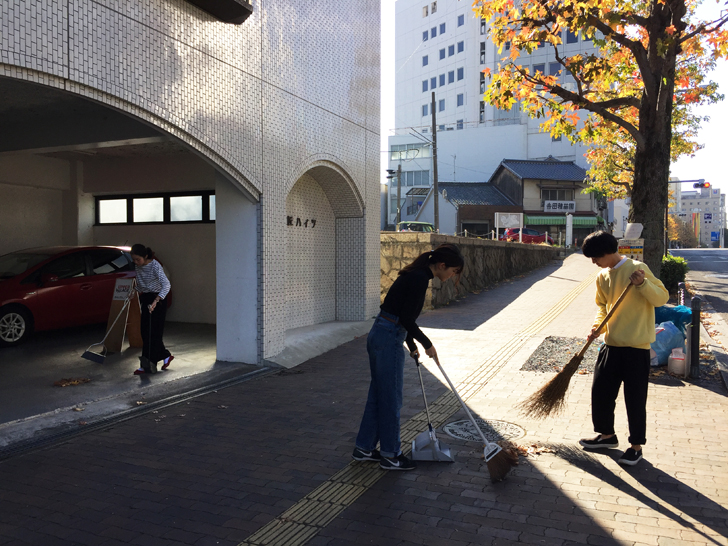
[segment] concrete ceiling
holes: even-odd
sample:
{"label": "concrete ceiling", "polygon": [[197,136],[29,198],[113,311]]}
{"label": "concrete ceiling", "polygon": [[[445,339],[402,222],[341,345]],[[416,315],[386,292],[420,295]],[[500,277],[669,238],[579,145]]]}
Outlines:
{"label": "concrete ceiling", "polygon": [[191,153],[186,147],[171,137],[166,136],[157,129],[109,107],[55,88],[17,80],[0,77],[0,125],[3,129],[0,133],[0,154],[31,153],[71,159],[94,157],[143,157],[187,153]]}

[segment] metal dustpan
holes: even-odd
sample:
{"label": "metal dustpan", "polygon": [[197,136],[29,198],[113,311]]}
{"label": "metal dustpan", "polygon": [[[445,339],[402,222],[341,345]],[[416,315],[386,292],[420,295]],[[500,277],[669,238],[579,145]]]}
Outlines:
{"label": "metal dustpan", "polygon": [[423,383],[419,359],[415,356],[414,358],[416,363],[422,390],[423,397],[428,423],[428,430],[418,434],[412,442],[411,458],[414,460],[423,461],[454,462],[449,446],[439,441],[432,426]]}
{"label": "metal dustpan", "polygon": [[411,456],[412,460],[425,461],[454,462],[449,446],[439,441],[430,424],[430,429],[419,434],[415,438],[412,442],[412,449]]}

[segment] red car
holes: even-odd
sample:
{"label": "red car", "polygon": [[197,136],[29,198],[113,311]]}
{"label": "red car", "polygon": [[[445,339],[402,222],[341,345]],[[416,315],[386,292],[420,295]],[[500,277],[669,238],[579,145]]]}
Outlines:
{"label": "red car", "polygon": [[[554,240],[544,232],[540,232],[536,230],[526,228],[523,230],[522,243],[542,243],[546,242],[551,245],[554,245]],[[499,239],[503,241],[512,241],[519,242],[519,228],[508,228]]]}
{"label": "red car", "polygon": [[10,346],[20,344],[34,331],[48,330],[80,325],[106,322],[109,315],[116,278],[135,277],[135,269],[128,249],[117,247],[48,247],[21,250],[0,257],[0,345]]}

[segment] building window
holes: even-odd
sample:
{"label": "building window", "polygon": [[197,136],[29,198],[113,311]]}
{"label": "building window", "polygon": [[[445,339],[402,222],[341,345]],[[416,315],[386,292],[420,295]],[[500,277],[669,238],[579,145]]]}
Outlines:
{"label": "building window", "polygon": [[445,84],[445,74],[441,74],[439,77],[439,83],[440,87],[444,86]]}
{"label": "building window", "polygon": [[438,128],[439,131],[444,131],[445,129],[445,125],[443,124],[441,125],[439,125]]}
{"label": "building window", "polygon": [[428,115],[428,104],[424,104],[423,106],[422,104],[422,116],[424,117]]}
{"label": "building window", "polygon": [[481,18],[480,23],[480,35],[485,35],[487,27],[486,26],[486,20]]}
{"label": "building window", "polygon": [[[429,186],[429,170],[424,170],[422,171],[402,171],[401,183],[402,185],[411,186]],[[395,200],[396,203],[396,197]]]}
{"label": "building window", "polygon": [[555,76],[559,75],[561,71],[561,67],[560,63],[556,62],[551,62],[553,63],[549,63],[549,75],[551,76]]}
{"label": "building window", "polygon": [[423,80],[422,83],[422,92],[427,92],[428,90],[428,82],[427,80]]}
{"label": "building window", "polygon": [[480,72],[480,92],[481,94],[485,93],[486,87],[486,82],[485,73],[481,72]]}
{"label": "building window", "polygon": [[431,28],[430,33],[431,38],[435,38],[437,35],[437,29],[438,28],[435,27]]}
{"label": "building window", "polygon": [[462,67],[457,69],[457,80],[459,81],[464,79],[464,67],[463,69]]}
{"label": "building window", "polygon": [[459,15],[457,21],[457,26],[459,27],[464,25],[464,15]]}
{"label": "building window", "polygon": [[543,201],[574,201],[574,194],[573,190],[569,189],[542,189],[541,192]]}
{"label": "building window", "polygon": [[437,79],[436,77],[432,77],[430,80],[430,85],[431,89],[435,89],[437,86]]}
{"label": "building window", "polygon": [[541,74],[544,74],[545,72],[545,64],[534,64],[533,67],[534,74],[537,72],[541,72]]}
{"label": "building window", "polygon": [[427,66],[428,64],[428,56],[426,55],[422,57],[422,66]]}
{"label": "building window", "polygon": [[439,58],[440,60],[445,59],[446,55],[446,51],[444,47],[443,49],[440,49],[439,54]]}
{"label": "building window", "polygon": [[429,9],[428,5],[425,5],[422,10],[422,15],[423,17],[427,17],[428,15],[428,9]]}
{"label": "building window", "polygon": [[448,84],[453,83],[454,83],[455,79],[455,72],[453,71],[449,71],[448,74]]}
{"label": "building window", "polygon": [[462,130],[464,125],[464,120],[462,119],[456,121],[456,129],[458,130]]}
{"label": "building window", "polygon": [[413,144],[391,145],[391,155],[390,159],[393,161],[402,160],[418,159],[431,157],[431,149],[429,144],[421,143]]}
{"label": "building window", "polygon": [[213,191],[200,191],[145,195],[141,196],[135,195],[96,197],[96,225],[167,223],[207,223],[215,221],[215,196]]}
{"label": "building window", "polygon": [[584,36],[583,40],[586,41],[592,41],[593,39],[593,37]]}
{"label": "building window", "polygon": [[481,41],[480,46],[480,64],[485,64],[486,47],[486,43]]}
{"label": "building window", "polygon": [[427,41],[429,36],[429,33],[426,31],[424,31],[423,34],[423,41]]}
{"label": "building window", "polygon": [[506,51],[510,50],[511,46],[511,42],[509,41],[508,40],[505,44],[505,49]]}
{"label": "building window", "polygon": [[464,51],[464,41],[461,41],[457,43],[457,52],[459,53]]}
{"label": "building window", "polygon": [[449,47],[448,45],[448,56],[453,56],[455,53],[455,47],[454,45],[450,45]]}
{"label": "building window", "polygon": [[432,14],[436,13],[437,9],[437,2],[435,1],[431,3],[431,12]]}
{"label": "building window", "polygon": [[578,43],[578,36],[577,34],[567,30],[566,37],[566,43],[569,44]]}
{"label": "building window", "polygon": [[485,120],[485,103],[484,101],[480,101],[479,112],[479,122],[484,124]]}
{"label": "building window", "polygon": [[551,138],[552,143],[553,142],[560,142],[562,139],[561,135]]}
{"label": "building window", "polygon": [[464,104],[464,94],[458,94],[457,97],[457,106],[463,106]]}
{"label": "building window", "polygon": [[441,99],[440,98],[439,103],[438,111],[441,112],[445,110],[445,99]]}
{"label": "building window", "polygon": [[439,31],[441,35],[445,33],[446,29],[446,23],[441,23],[439,27]]}

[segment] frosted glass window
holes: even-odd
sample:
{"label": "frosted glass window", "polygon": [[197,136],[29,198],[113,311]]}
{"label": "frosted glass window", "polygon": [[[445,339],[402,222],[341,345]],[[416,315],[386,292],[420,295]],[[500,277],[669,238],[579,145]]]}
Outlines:
{"label": "frosted glass window", "polygon": [[210,195],[209,198],[210,199],[209,204],[209,219],[212,221],[216,220],[216,196],[214,195]]}
{"label": "frosted glass window", "polygon": [[170,197],[170,219],[172,222],[181,221],[202,221],[202,196],[180,196],[178,197]]}
{"label": "frosted glass window", "polygon": [[112,223],[127,223],[127,199],[110,199],[108,200],[99,200],[99,224]]}
{"label": "frosted glass window", "polygon": [[158,198],[137,198],[133,199],[133,222],[164,222],[164,205],[163,207],[164,198],[160,197]]}

